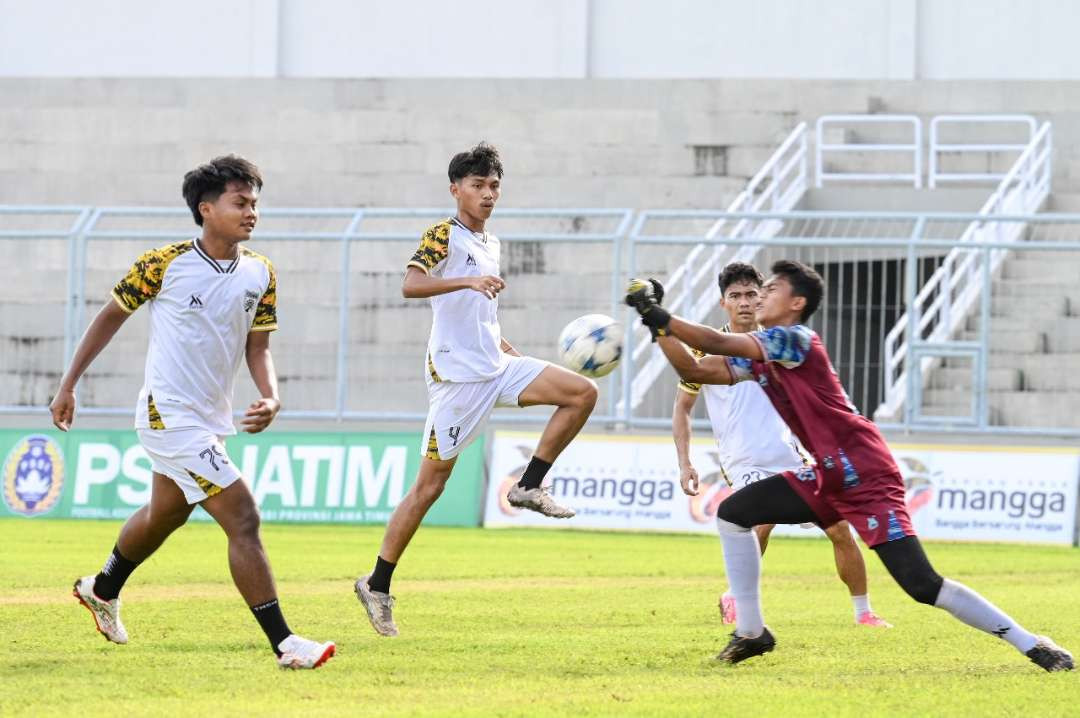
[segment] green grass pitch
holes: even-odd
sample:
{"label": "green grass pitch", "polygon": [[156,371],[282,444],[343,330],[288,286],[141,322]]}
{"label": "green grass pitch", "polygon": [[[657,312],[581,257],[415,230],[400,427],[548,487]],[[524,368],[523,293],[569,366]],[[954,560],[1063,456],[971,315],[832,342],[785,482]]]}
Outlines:
{"label": "green grass pitch", "polygon": [[[74,578],[97,570],[113,545],[118,523],[0,519],[0,687],[0,714],[5,715],[543,715],[963,716],[1078,715],[1080,673],[1046,674],[1001,641],[965,627],[941,611],[914,604],[894,586],[872,554],[866,550],[874,608],[897,626],[889,631],[854,627],[847,593],[834,574],[830,546],[822,540],[775,539],[766,557],[763,591],[767,621],[779,640],[776,652],[731,668],[711,660],[727,640],[715,604],[723,582],[720,546],[713,537],[573,532],[422,528],[394,577],[400,639],[376,637],[352,592],[352,581],[372,564],[382,534],[379,527],[268,525],[262,531],[278,580],[281,602],[293,630],[313,638],[337,641],[339,656],[315,672],[282,672],[229,578],[224,537],[215,525],[193,524],[181,530],[133,576],[124,592],[124,619],[132,640],[125,647],[109,644],[93,630],[92,618],[69,594]],[[970,584],[1037,632],[1046,632],[1075,653],[1080,647],[1080,552],[1074,549],[993,545],[930,544],[927,551],[940,572]]]}

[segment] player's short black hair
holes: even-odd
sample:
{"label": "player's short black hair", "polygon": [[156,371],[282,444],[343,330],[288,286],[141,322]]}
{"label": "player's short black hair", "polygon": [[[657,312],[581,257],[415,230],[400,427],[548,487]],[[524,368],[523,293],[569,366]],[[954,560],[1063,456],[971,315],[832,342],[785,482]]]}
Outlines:
{"label": "player's short black hair", "polygon": [[503,175],[503,167],[497,150],[494,146],[482,141],[470,150],[456,154],[449,163],[448,174],[450,180],[453,184],[470,175],[479,175],[485,177],[495,174],[501,179]]}
{"label": "player's short black hair", "polygon": [[754,284],[760,287],[764,284],[764,279],[760,272],[752,265],[744,262],[732,262],[725,266],[718,276],[718,283],[722,295],[731,284],[744,283]]}
{"label": "player's short black hair", "polygon": [[264,182],[256,165],[235,153],[222,156],[216,157],[186,173],[183,180],[182,193],[197,225],[202,226],[204,222],[198,207],[202,201],[216,201],[226,190],[229,182],[239,182],[251,186],[256,192],[261,191]]}
{"label": "player's short black hair", "polygon": [[825,293],[825,282],[818,272],[808,265],[792,260],[779,260],[772,265],[771,270],[773,274],[782,277],[791,285],[793,295],[805,298],[806,302],[799,319],[804,322],[808,320],[818,308]]}

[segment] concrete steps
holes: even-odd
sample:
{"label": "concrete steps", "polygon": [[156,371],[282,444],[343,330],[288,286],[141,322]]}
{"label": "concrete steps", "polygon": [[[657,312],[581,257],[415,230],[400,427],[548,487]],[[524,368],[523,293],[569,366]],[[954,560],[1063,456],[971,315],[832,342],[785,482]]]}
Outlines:
{"label": "concrete steps", "polygon": [[[987,398],[991,423],[1003,426],[1035,426],[1080,427],[1080,375],[1073,369],[1080,366],[1080,290],[1080,252],[1017,252],[1007,258],[998,279],[993,282],[989,342]],[[961,415],[969,412],[974,378],[970,361],[946,359],[930,373],[923,401],[926,414]],[[963,340],[979,340],[977,307],[956,337]]]}
{"label": "concrete steps", "polygon": [[[1069,428],[1080,428],[1080,392],[1040,391],[1025,391],[1021,392],[989,392],[988,397],[991,424],[1001,426],[1039,426]],[[924,406],[926,413],[936,415],[964,415],[970,413],[971,391],[931,389],[924,393]]]}
{"label": "concrete steps", "polygon": [[1022,280],[1038,284],[1060,285],[1080,282],[1080,252],[1032,251],[1008,258],[1002,269],[1002,278],[1007,281]]}

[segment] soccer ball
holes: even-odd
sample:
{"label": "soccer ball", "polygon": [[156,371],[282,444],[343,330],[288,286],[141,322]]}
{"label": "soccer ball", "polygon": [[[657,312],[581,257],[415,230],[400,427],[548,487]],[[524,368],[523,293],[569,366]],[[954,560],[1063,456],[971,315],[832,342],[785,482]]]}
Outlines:
{"label": "soccer ball", "polygon": [[604,377],[616,368],[621,357],[623,331],[621,325],[610,317],[600,314],[588,314],[573,320],[561,332],[558,341],[559,358],[563,365],[581,375],[593,378]]}

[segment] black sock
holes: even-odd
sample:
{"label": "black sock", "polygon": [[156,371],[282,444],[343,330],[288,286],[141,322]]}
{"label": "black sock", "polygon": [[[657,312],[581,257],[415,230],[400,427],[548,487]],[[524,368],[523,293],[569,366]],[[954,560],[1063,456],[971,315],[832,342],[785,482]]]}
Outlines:
{"label": "black sock", "polygon": [[533,456],[517,485],[527,489],[534,489],[539,487],[543,481],[552,464]]}
{"label": "black sock", "polygon": [[128,578],[139,564],[126,558],[119,552],[118,546],[115,546],[101,571],[95,576],[94,593],[98,598],[108,601],[116,598]]}
{"label": "black sock", "polygon": [[252,612],[268,639],[276,655],[280,656],[282,652],[278,648],[279,644],[292,633],[286,623],[280,608],[278,599],[276,598],[264,603],[250,607]]}
{"label": "black sock", "polygon": [[368,585],[371,590],[384,593],[389,593],[391,580],[396,564],[385,560],[381,556],[377,557],[375,568],[368,580]]}

